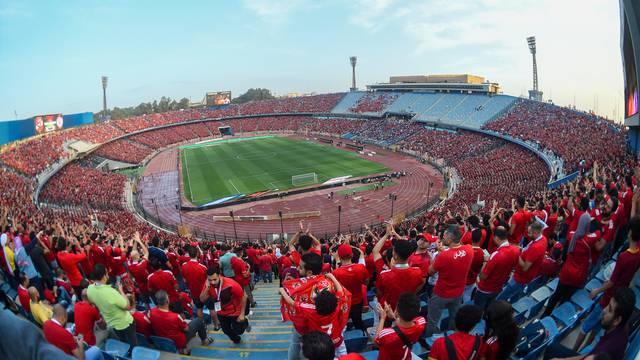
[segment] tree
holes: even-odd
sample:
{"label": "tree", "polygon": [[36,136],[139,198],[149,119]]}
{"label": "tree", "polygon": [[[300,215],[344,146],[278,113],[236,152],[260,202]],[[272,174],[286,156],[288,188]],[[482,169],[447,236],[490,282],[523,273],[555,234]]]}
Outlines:
{"label": "tree", "polygon": [[256,100],[265,100],[274,99],[275,97],[271,94],[270,90],[262,88],[250,88],[243,94],[233,99],[232,103],[236,104],[240,104]]}
{"label": "tree", "polygon": [[179,102],[168,97],[162,96],[159,102],[157,99],[152,102],[144,102],[134,107],[119,108],[115,107],[111,109],[107,109],[106,113],[102,111],[96,113],[94,118],[99,119],[104,115],[110,116],[112,120],[116,120],[129,117],[147,114],[158,113],[183,109],[189,109],[189,98],[182,98]]}

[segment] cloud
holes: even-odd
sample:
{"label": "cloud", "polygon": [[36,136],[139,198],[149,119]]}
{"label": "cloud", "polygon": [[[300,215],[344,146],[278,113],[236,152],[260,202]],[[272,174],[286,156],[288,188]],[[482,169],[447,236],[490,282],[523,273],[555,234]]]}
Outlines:
{"label": "cloud", "polygon": [[308,2],[304,0],[244,0],[245,7],[252,11],[260,18],[267,23],[278,24],[287,20],[291,13],[297,10]]}

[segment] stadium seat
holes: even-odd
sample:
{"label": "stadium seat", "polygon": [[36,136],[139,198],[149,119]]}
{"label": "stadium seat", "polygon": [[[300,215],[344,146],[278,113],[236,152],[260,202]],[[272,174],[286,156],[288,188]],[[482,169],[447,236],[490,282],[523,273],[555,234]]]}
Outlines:
{"label": "stadium seat", "polygon": [[577,323],[578,317],[575,307],[571,302],[566,302],[555,308],[551,315],[558,323],[562,325],[559,334],[559,338],[563,338],[566,334],[574,328]]}
{"label": "stadium seat", "polygon": [[589,291],[590,292],[593,290],[602,286],[602,281],[595,278],[591,280],[584,286],[585,290]]}
{"label": "stadium seat", "polygon": [[558,282],[559,282],[559,278],[557,277],[556,277],[548,283],[547,284],[546,286],[550,288],[552,291],[553,293],[556,290]]}
{"label": "stadium seat", "polygon": [[529,295],[531,294],[540,288],[544,283],[544,278],[541,276],[539,276],[535,278],[526,286],[524,293],[525,295]]}
{"label": "stadium seat", "polygon": [[378,351],[370,351],[366,352],[360,353],[361,356],[367,360],[377,360],[378,358]]}
{"label": "stadium seat", "polygon": [[105,352],[109,353],[118,357],[126,357],[130,349],[130,345],[121,341],[114,339],[107,339],[105,345]]}
{"label": "stadium seat", "polygon": [[139,346],[146,347],[150,347],[150,345],[149,341],[145,335],[140,333],[136,333],[137,343]]}
{"label": "stadium seat", "polygon": [[159,351],[140,346],[135,346],[132,352],[132,360],[157,360],[159,359],[161,354]]}
{"label": "stadium seat", "polygon": [[595,302],[594,300],[590,299],[589,294],[586,290],[582,289],[576,291],[571,298],[571,302],[580,307],[581,311],[580,317],[590,311],[592,307]]}
{"label": "stadium seat", "polygon": [[547,300],[552,294],[551,289],[545,286],[543,286],[537,290],[532,293],[531,296],[537,303],[532,307],[530,311],[529,318],[531,318],[537,315],[539,311],[543,308]]}
{"label": "stadium seat", "polygon": [[155,336],[150,336],[151,341],[158,350],[174,353],[177,353],[177,348],[175,342],[172,340],[167,338]]}
{"label": "stadium seat", "polygon": [[369,339],[366,335],[365,337],[360,330],[352,330],[344,332],[344,339],[346,348],[348,352],[359,352],[363,351],[366,347]]}
{"label": "stadium seat", "polygon": [[540,335],[546,337],[542,344],[531,350],[527,352],[526,356],[523,357],[523,360],[533,360],[538,358],[538,357],[548,344],[554,342],[558,334],[558,329],[555,321],[550,317],[546,317],[540,320],[540,322],[546,331],[545,333]]}
{"label": "stadium seat", "polygon": [[515,303],[512,306],[515,311],[515,315],[514,318],[518,324],[522,324],[526,320],[530,319],[533,315],[532,309],[536,306],[537,302],[533,298],[529,297],[523,297]]}

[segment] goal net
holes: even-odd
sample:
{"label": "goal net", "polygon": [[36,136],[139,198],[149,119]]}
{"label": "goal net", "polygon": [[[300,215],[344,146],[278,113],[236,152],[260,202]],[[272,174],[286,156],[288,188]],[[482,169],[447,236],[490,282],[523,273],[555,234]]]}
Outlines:
{"label": "goal net", "polygon": [[308,173],[304,174],[294,175],[291,178],[291,182],[293,186],[301,186],[313,184],[317,183],[317,174],[315,173]]}

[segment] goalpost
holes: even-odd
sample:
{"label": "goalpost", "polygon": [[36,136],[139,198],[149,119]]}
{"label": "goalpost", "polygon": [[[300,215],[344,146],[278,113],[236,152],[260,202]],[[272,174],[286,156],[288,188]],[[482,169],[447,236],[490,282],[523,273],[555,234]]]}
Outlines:
{"label": "goalpost", "polygon": [[317,175],[315,172],[313,173],[308,173],[304,174],[294,175],[291,177],[291,181],[292,185],[297,187],[298,186],[309,185],[314,184],[318,182]]}

